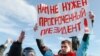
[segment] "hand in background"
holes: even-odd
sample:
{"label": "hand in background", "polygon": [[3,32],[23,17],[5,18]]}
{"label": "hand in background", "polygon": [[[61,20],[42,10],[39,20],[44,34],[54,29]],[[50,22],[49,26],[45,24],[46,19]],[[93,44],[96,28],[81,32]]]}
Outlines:
{"label": "hand in background", "polygon": [[23,31],[21,31],[20,35],[17,41],[21,43],[21,41],[22,43],[25,37],[25,32]]}
{"label": "hand in background", "polygon": [[4,45],[7,47],[8,45],[13,43],[13,40],[10,38],[8,38],[5,43]]}

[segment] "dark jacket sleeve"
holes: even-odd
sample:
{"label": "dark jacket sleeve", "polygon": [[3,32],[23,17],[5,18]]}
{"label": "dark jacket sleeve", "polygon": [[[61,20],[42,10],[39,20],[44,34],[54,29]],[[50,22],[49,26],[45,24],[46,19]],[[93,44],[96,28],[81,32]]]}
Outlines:
{"label": "dark jacket sleeve", "polygon": [[82,40],[85,42],[87,42],[89,39],[89,34],[87,34],[85,33]]}
{"label": "dark jacket sleeve", "polygon": [[88,48],[89,42],[89,37],[90,39],[89,34],[85,33],[83,37],[82,41],[77,51],[76,56],[85,56],[86,54],[86,52]]}
{"label": "dark jacket sleeve", "polygon": [[39,39],[36,39],[37,44],[40,51],[44,56],[45,52],[49,49],[44,45],[43,40]]}
{"label": "dark jacket sleeve", "polygon": [[77,36],[73,36],[69,38],[72,38],[72,49],[76,51],[77,51],[77,47],[78,48],[80,43]]}
{"label": "dark jacket sleeve", "polygon": [[0,45],[0,55],[3,56],[3,54],[6,48],[6,46],[2,45]]}
{"label": "dark jacket sleeve", "polygon": [[22,56],[22,44],[17,41],[16,42],[12,42],[14,43],[12,44],[8,53],[8,56]]}

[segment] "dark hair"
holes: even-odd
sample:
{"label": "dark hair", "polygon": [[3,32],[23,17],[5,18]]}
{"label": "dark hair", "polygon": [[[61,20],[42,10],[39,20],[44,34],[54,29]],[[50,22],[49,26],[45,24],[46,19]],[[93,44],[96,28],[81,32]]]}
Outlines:
{"label": "dark hair", "polygon": [[34,50],[34,49],[30,47],[26,47],[26,49],[25,47],[23,51],[28,50]]}
{"label": "dark hair", "polygon": [[72,43],[68,40],[64,40],[60,43],[63,44],[67,43],[70,44]]}
{"label": "dark hair", "polygon": [[64,40],[60,43],[63,44],[67,43],[72,49],[72,42],[68,40]]}
{"label": "dark hair", "polygon": [[25,56],[24,52],[28,51],[26,50],[31,50],[36,54],[33,48],[29,47],[25,47],[27,48],[24,48],[23,52],[23,56]]}

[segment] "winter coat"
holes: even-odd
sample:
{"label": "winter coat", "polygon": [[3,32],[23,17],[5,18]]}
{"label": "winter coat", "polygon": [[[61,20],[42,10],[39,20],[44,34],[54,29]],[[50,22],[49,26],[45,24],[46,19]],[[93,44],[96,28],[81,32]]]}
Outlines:
{"label": "winter coat", "polygon": [[12,44],[8,53],[8,56],[22,56],[22,44],[17,41],[16,42],[12,42],[14,43]]}
{"label": "winter coat", "polygon": [[43,56],[54,56],[54,55],[51,49],[50,49],[45,46],[44,45],[43,41],[40,39],[36,39],[37,44],[39,49]]}
{"label": "winter coat", "polygon": [[0,56],[3,56],[3,54],[6,48],[4,45],[0,45]]}
{"label": "winter coat", "polygon": [[89,42],[89,34],[84,34],[82,41],[76,53],[76,56],[86,56],[86,52],[88,48]]}

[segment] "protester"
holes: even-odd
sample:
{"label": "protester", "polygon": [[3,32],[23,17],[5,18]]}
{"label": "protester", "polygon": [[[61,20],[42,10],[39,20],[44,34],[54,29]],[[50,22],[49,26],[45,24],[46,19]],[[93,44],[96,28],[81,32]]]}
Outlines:
{"label": "protester", "polygon": [[3,54],[6,49],[8,45],[12,43],[12,40],[8,38],[6,42],[4,44],[0,45],[0,56],[3,56]]}
{"label": "protester", "polygon": [[72,43],[68,40],[63,40],[61,43],[61,49],[58,55],[61,56],[76,56],[76,54],[72,49]]}
{"label": "protester", "polygon": [[89,43],[89,39],[90,37],[89,36],[90,32],[89,34],[89,29],[87,28],[85,28],[85,32],[81,43],[77,51],[77,56],[85,56],[86,54],[86,52],[88,48]]}
{"label": "protester", "polygon": [[36,39],[37,44],[39,49],[43,56],[54,56],[53,52],[52,51],[52,50],[45,46],[42,39]]}
{"label": "protester", "polygon": [[25,33],[26,32],[22,31],[17,41],[14,41],[10,48],[9,53],[8,51],[8,56],[21,56],[22,54],[22,43],[25,36],[24,37]]}
{"label": "protester", "polygon": [[[88,22],[87,21],[85,22],[84,20],[85,31],[84,29],[85,32],[81,43],[76,53],[76,56],[86,56],[86,52],[88,48],[89,44],[89,42],[90,36],[89,38],[90,33],[90,29],[88,27]],[[92,24],[93,27],[94,20],[94,16],[95,15],[91,14],[91,12],[89,12],[89,16],[91,20]]]}
{"label": "protester", "polygon": [[24,48],[23,52],[23,56],[36,56],[35,50],[34,49],[30,47],[25,47],[27,48]]}
{"label": "protester", "polygon": [[[26,32],[22,31],[17,41],[14,41],[10,48],[9,53],[8,51],[8,56],[35,56],[34,53],[35,53],[31,47],[26,47],[23,51],[22,53],[22,44],[25,37],[25,33]],[[30,50],[30,48],[31,48],[31,49]]]}
{"label": "protester", "polygon": [[[85,31],[82,41],[82,42],[79,46],[79,42],[77,42],[76,41],[76,45],[78,43],[78,46],[74,46],[72,47],[76,49],[73,50],[77,50],[75,52],[73,51],[71,46],[72,46],[70,41],[66,40],[62,41],[61,45],[61,49],[58,53],[58,56],[85,56],[86,54],[87,49],[89,40],[89,33],[86,32],[89,32],[88,23],[88,21],[87,23],[85,18],[84,20],[84,25],[85,23],[84,27],[85,25]],[[44,56],[54,56],[54,55],[51,49],[50,49],[44,45],[42,39],[36,39],[36,40],[38,47],[43,55]],[[95,17],[91,14],[92,15],[89,14],[90,19],[94,18]],[[36,29],[35,32],[37,29],[37,27],[33,28]],[[92,21],[92,23],[93,23],[93,22]]]}

